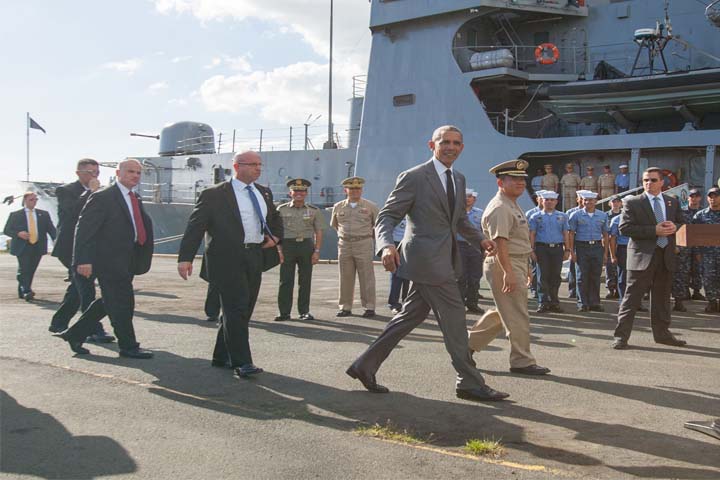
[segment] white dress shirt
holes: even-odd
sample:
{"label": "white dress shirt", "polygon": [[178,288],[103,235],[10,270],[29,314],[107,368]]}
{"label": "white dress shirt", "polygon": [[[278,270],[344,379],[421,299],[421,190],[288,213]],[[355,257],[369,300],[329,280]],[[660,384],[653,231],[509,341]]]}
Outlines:
{"label": "white dress shirt", "polygon": [[[238,205],[245,235],[244,243],[263,243],[264,239],[264,235],[262,231],[262,224],[256,213],[255,209],[249,195],[250,193],[246,188],[248,185],[236,178],[232,178],[231,182]],[[251,185],[252,192],[257,199],[264,219],[267,217],[267,205],[265,200],[257,189]]]}
{"label": "white dress shirt", "polygon": [[[663,217],[663,221],[667,219],[667,215],[665,201],[661,193],[657,197],[661,206],[662,213]],[[649,194],[651,193],[645,192],[645,194],[649,200],[651,208],[654,213],[654,204],[656,196]]]}
{"label": "white dress shirt", "polygon": [[129,193],[132,191],[121,183],[117,181],[117,184],[122,194],[129,211],[134,231],[134,241],[137,241],[137,230],[134,215],[132,204]]}
{"label": "white dress shirt", "polygon": [[[433,164],[439,177],[445,191],[447,192],[447,177],[445,172],[448,168],[438,160],[433,157]],[[453,174],[452,176],[453,182],[453,187],[456,187],[456,183],[454,177],[454,171],[451,165],[450,169]],[[457,198],[457,188],[453,188],[455,192]]]}

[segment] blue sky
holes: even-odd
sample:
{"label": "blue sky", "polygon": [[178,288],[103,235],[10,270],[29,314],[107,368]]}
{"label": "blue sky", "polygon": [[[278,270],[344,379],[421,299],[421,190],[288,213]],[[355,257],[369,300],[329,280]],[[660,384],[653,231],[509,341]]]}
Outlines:
{"label": "blue sky", "polygon": [[[299,128],[310,114],[323,116],[317,121],[319,135],[326,129],[319,126],[327,123],[327,40],[329,0],[137,0],[108,1],[70,0],[30,0],[0,2],[3,73],[0,78],[1,184],[25,178],[25,111],[49,132],[31,131],[31,178],[46,181],[72,181],[75,160],[88,156],[101,161],[116,161],[129,156],[149,156],[157,153],[157,141],[130,137],[129,132],[159,133],[164,124],[185,120],[203,121],[228,137],[234,127],[248,147],[253,146],[258,128],[272,129],[265,135],[286,137],[285,128],[291,124]],[[335,0],[336,28],[334,67],[337,74],[334,89],[335,121],[340,131],[347,122],[352,76],[366,73],[370,39],[368,24],[370,5],[366,0]]]}

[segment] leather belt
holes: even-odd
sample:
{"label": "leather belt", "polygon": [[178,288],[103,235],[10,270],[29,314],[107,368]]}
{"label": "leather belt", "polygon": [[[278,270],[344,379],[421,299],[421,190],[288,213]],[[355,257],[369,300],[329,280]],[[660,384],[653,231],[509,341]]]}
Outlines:
{"label": "leather belt", "polygon": [[262,243],[247,243],[243,244],[244,248],[247,249],[261,248]]}
{"label": "leather belt", "polygon": [[591,241],[576,241],[575,243],[579,244],[583,244],[590,245],[600,244],[602,242],[599,240],[593,240]]}
{"label": "leather belt", "polygon": [[535,242],[535,245],[538,246],[546,246],[552,248],[554,248],[559,247],[563,245],[562,243],[549,243],[539,242]]}
{"label": "leather belt", "polygon": [[373,238],[372,234],[367,236],[357,237],[340,237],[341,240],[346,241],[357,241],[366,239],[371,238]]}

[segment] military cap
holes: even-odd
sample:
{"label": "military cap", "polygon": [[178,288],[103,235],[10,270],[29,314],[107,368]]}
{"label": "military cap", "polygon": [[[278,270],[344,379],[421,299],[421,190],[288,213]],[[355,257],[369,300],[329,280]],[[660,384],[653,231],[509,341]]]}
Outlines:
{"label": "military cap", "polygon": [[622,201],[621,197],[617,195],[612,195],[614,196],[610,197],[610,202],[617,201]]}
{"label": "military cap", "polygon": [[580,196],[584,199],[596,199],[598,195],[596,192],[588,191],[582,191],[584,192]]}
{"label": "military cap", "polygon": [[298,191],[307,191],[310,186],[312,185],[310,181],[302,178],[290,179],[286,184],[289,189],[293,191],[297,190]]}
{"label": "military cap", "polygon": [[557,199],[559,195],[556,192],[552,191],[543,191],[539,196],[544,199]]}
{"label": "military cap", "polygon": [[625,168],[625,169],[629,168],[627,164],[623,164],[618,167],[621,169]]}
{"label": "military cap", "polygon": [[565,166],[566,167],[573,167],[574,169],[574,165],[571,161],[570,163],[566,163]]}
{"label": "military cap", "polygon": [[718,187],[713,187],[709,189],[707,193],[707,196],[714,195],[720,195],[720,188]]}
{"label": "military cap", "polygon": [[594,167],[591,165],[587,166],[586,165],[586,170],[594,170]]}
{"label": "military cap", "polygon": [[365,179],[361,177],[355,176],[344,179],[342,182],[343,187],[350,188],[360,188],[364,185],[365,181]]}
{"label": "military cap", "polygon": [[466,188],[466,196],[470,196],[471,195],[476,198],[477,198],[478,194],[475,190]]}
{"label": "military cap", "polygon": [[544,168],[551,167],[552,167],[552,164],[546,164],[545,163]]}
{"label": "military cap", "polygon": [[700,195],[701,194],[699,190],[697,188],[693,188],[688,191],[688,196]]}
{"label": "military cap", "polygon": [[609,169],[612,167],[608,164],[606,164],[602,166],[604,167],[602,168],[606,168]]}
{"label": "military cap", "polygon": [[491,168],[489,172],[497,177],[500,177],[506,175],[517,177],[528,177],[526,170],[529,165],[527,161],[519,159],[513,159],[515,160],[506,161]]}

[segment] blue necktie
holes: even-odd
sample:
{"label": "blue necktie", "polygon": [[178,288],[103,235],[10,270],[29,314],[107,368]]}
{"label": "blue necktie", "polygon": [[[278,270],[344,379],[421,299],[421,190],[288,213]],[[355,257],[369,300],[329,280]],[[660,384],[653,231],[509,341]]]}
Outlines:
{"label": "blue necktie", "polygon": [[[659,197],[655,196],[653,200],[653,208],[655,217],[657,222],[659,223],[664,221],[664,219]],[[656,245],[661,248],[665,248],[668,243],[668,237],[658,237],[656,241]]]}
{"label": "blue necktie", "polygon": [[250,199],[253,205],[255,211],[260,221],[261,225],[261,233],[266,233],[272,237],[272,233],[267,225],[264,217],[259,203],[251,185],[245,186],[249,194]]}

